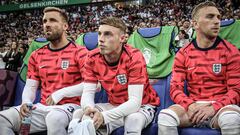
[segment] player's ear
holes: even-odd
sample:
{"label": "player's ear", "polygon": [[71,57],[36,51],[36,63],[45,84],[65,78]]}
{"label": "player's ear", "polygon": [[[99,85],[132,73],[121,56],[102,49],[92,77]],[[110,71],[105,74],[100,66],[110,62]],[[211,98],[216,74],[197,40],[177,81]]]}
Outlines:
{"label": "player's ear", "polygon": [[121,33],[120,37],[120,41],[121,43],[125,42],[126,38],[124,31],[123,33]]}
{"label": "player's ear", "polygon": [[198,27],[198,22],[196,20],[192,20],[192,24],[193,28],[197,29]]}
{"label": "player's ear", "polygon": [[68,30],[69,25],[67,24],[69,23],[64,23],[63,26],[63,28],[65,31]]}

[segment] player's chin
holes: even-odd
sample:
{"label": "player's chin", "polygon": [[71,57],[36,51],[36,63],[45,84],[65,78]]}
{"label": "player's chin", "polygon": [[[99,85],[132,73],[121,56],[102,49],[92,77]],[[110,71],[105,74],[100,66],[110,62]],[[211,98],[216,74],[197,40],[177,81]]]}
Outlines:
{"label": "player's chin", "polygon": [[213,32],[210,34],[210,37],[214,38],[218,36],[219,32],[217,31]]}
{"label": "player's chin", "polygon": [[108,53],[107,52],[105,49],[101,48],[99,48],[100,50],[100,54],[104,55]]}
{"label": "player's chin", "polygon": [[51,36],[49,36],[45,35],[45,37],[48,41],[52,39]]}

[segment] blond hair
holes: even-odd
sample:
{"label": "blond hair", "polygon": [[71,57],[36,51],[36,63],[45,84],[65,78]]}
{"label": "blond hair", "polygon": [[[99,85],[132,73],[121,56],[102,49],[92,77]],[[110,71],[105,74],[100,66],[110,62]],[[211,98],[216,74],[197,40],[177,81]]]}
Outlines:
{"label": "blond hair", "polygon": [[124,33],[126,33],[127,27],[123,21],[119,18],[113,17],[108,17],[100,21],[100,25],[108,25],[118,28]]}
{"label": "blond hair", "polygon": [[207,2],[203,2],[194,7],[193,12],[192,10],[192,14],[191,17],[192,15],[192,20],[196,20],[198,17],[199,10],[206,7],[216,7],[217,8],[216,4],[214,2],[210,1],[205,1]]}
{"label": "blond hair", "polygon": [[46,7],[43,11],[43,13],[51,12],[54,11],[60,13],[61,17],[62,17],[63,21],[68,22],[68,18],[69,20],[67,13],[64,9],[62,9],[55,7]]}

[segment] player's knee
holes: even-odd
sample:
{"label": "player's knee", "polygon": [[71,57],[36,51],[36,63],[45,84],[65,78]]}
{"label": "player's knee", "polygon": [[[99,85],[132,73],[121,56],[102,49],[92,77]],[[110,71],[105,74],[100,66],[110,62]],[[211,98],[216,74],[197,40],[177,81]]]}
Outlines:
{"label": "player's knee", "polygon": [[20,116],[17,110],[13,108],[9,108],[11,109],[5,110],[0,112],[0,129],[5,128],[10,128],[14,130],[14,131],[18,131],[20,127]]}
{"label": "player's knee", "polygon": [[0,114],[0,128],[7,125],[11,124],[9,120],[4,116]]}
{"label": "player's knee", "polygon": [[0,134],[3,135],[14,135],[14,130],[12,125],[9,120],[5,117],[1,115],[0,116]]}
{"label": "player's knee", "polygon": [[219,127],[222,129],[226,129],[231,128],[231,129],[236,128],[240,128],[240,114],[238,112],[234,111],[227,111],[223,112],[219,115],[218,120]]}
{"label": "player's knee", "polygon": [[73,115],[73,119],[81,119],[83,117],[84,113],[83,109],[78,109],[74,111]]}
{"label": "player's knee", "polygon": [[144,127],[145,126],[147,121],[146,120],[145,116],[143,114],[139,113],[133,113],[125,117],[125,124],[124,126],[126,131],[128,131],[125,133],[129,132],[133,132],[133,131],[137,133],[137,132],[140,133],[141,133],[141,131]]}
{"label": "player's knee", "polygon": [[127,116],[126,115],[125,122],[127,122],[134,123],[132,122],[140,124],[141,123],[145,123],[146,120],[144,119],[146,119],[144,115],[140,113],[135,113],[131,114]]}
{"label": "player's knee", "polygon": [[13,125],[18,125],[16,124],[20,123],[20,116],[17,110],[13,108],[10,108],[10,109],[2,111],[0,111],[0,115],[1,121],[0,119],[0,124],[3,124],[3,122],[11,123]]}
{"label": "player's knee", "polygon": [[178,115],[173,111],[169,109],[164,109],[162,110],[161,110],[158,116],[158,125],[167,126],[177,126],[181,123],[180,122]]}
{"label": "player's knee", "polygon": [[[67,127],[68,121],[69,123],[69,119],[66,113],[65,115],[65,112],[59,111],[58,111],[50,111],[46,116],[45,120],[46,122],[47,128],[49,129],[53,128],[51,129],[54,129],[54,127],[60,127],[58,128],[62,127],[60,128],[65,127],[63,128]],[[59,126],[56,126],[57,125]]]}

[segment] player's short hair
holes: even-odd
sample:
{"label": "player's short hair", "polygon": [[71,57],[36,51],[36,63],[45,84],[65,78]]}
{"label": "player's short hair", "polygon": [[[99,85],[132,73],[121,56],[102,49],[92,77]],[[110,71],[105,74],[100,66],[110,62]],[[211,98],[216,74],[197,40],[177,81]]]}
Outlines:
{"label": "player's short hair", "polygon": [[191,17],[192,15],[192,20],[196,20],[198,17],[199,10],[206,7],[216,7],[217,8],[216,4],[214,2],[210,1],[207,1],[203,2],[195,6],[192,12]]}
{"label": "player's short hair", "polygon": [[124,33],[126,33],[127,27],[123,21],[119,18],[113,17],[109,17],[105,18],[100,21],[100,25],[108,25],[118,28]]}
{"label": "player's short hair", "polygon": [[63,20],[64,21],[68,23],[68,18],[69,20],[67,12],[63,9],[62,9],[55,7],[46,7],[43,11],[43,13],[52,12],[52,11],[59,12]]}

